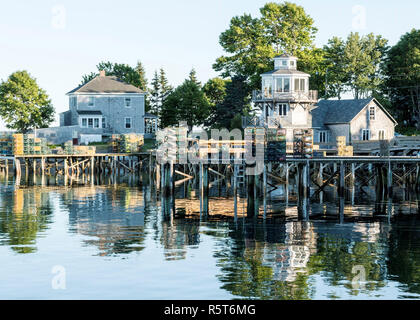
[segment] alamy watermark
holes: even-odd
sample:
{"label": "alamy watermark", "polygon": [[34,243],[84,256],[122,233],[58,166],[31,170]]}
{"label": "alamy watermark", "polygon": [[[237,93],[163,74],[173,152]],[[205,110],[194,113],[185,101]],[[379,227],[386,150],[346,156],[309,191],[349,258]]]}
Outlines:
{"label": "alamy watermark", "polygon": [[56,265],[52,267],[51,272],[54,275],[51,281],[51,285],[52,289],[57,290],[65,290],[66,288],[66,268],[60,265]]}
{"label": "alamy watermark", "polygon": [[51,27],[54,29],[64,29],[66,26],[66,21],[67,15],[66,8],[62,5],[56,5],[52,7],[51,12],[52,16],[51,23]]}
{"label": "alamy watermark", "polygon": [[356,30],[362,30],[366,29],[366,25],[367,11],[365,6],[361,5],[356,5],[352,7],[353,18],[352,21],[352,28]]}
{"label": "alamy watermark", "polygon": [[352,280],[352,288],[355,290],[365,290],[366,288],[366,271],[364,266],[362,265],[354,265],[352,269],[352,274],[356,274],[355,275]]}

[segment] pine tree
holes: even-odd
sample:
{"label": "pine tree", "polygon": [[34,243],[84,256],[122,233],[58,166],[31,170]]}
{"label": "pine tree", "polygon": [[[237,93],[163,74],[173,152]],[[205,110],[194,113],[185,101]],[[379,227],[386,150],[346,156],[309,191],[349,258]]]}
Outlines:
{"label": "pine tree", "polygon": [[198,81],[196,72],[194,68],[190,71],[189,78],[189,80],[193,82],[199,86],[201,87],[201,83]]}
{"label": "pine tree", "polygon": [[155,71],[154,76],[151,83],[151,87],[149,97],[149,103],[150,109],[149,107],[149,112],[155,115],[159,115],[161,107],[161,102],[160,98],[161,92],[160,79],[157,71]]}
{"label": "pine tree", "polygon": [[160,93],[160,101],[161,105],[163,104],[166,99],[173,90],[172,86],[170,86],[167,79],[166,74],[163,68],[161,68],[160,71],[159,79]]}
{"label": "pine tree", "polygon": [[135,70],[139,75],[140,80],[139,81],[139,88],[144,91],[147,91],[148,82],[146,77],[146,73],[144,68],[141,62],[139,60],[136,65]]}

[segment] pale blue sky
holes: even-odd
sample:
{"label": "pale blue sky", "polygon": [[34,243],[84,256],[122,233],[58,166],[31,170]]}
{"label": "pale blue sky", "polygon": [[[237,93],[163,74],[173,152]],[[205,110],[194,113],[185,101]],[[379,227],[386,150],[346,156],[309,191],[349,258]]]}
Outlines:
{"label": "pale blue sky", "polygon": [[[170,82],[174,85],[180,84],[193,66],[197,71],[199,79],[203,82],[218,74],[212,70],[212,64],[223,52],[218,42],[218,35],[228,27],[230,19],[234,16],[249,13],[257,17],[259,8],[269,1],[261,0],[218,0],[206,1],[202,0],[106,1],[79,0],[65,1],[8,1],[0,0],[0,79],[5,80],[9,74],[17,70],[27,69],[49,94],[58,113],[64,111],[69,107],[65,94],[80,83],[82,75],[96,70],[95,65],[102,60],[106,60],[133,65],[140,59],[145,66],[148,79],[152,78],[154,70],[162,67],[166,70]],[[397,42],[400,36],[414,28],[420,28],[420,0],[395,1],[365,0],[354,1],[350,0],[296,0],[315,21],[315,26],[319,29],[316,40],[317,46],[322,46],[333,36],[345,37],[352,31],[381,34],[393,44]],[[366,16],[364,27],[354,12],[359,4],[365,8]]]}

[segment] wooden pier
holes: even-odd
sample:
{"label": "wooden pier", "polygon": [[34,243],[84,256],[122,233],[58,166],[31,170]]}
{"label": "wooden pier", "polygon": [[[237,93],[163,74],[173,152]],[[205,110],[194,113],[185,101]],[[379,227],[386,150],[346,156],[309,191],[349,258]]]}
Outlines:
{"label": "wooden pier", "polygon": [[369,186],[375,186],[378,201],[391,198],[395,187],[412,189],[420,193],[420,158],[414,157],[323,157],[325,158],[304,159],[288,158],[283,162],[269,162],[264,164],[262,172],[239,176],[240,171],[253,170],[252,166],[248,166],[243,162],[226,164],[224,160],[217,164],[205,161],[198,164],[182,164],[166,163],[162,165],[157,165],[154,172],[155,176],[161,179],[155,184],[161,192],[162,203],[167,203],[162,208],[163,213],[168,214],[175,211],[175,186],[188,180],[198,178],[200,206],[200,214],[208,215],[209,201],[209,184],[211,179],[216,180],[224,179],[229,181],[234,201],[235,217],[237,212],[238,190],[244,191],[247,199],[247,212],[248,218],[258,216],[262,205],[264,218],[268,215],[267,200],[270,193],[281,186],[285,187],[285,203],[289,203],[289,186],[293,180],[292,190],[296,192],[298,209],[301,218],[308,218],[309,203],[320,198],[327,187],[335,187],[343,208],[346,191],[358,189],[365,193],[363,188]]}
{"label": "wooden pier", "polygon": [[151,153],[146,152],[144,153],[118,154],[114,153],[103,154],[99,153],[95,154],[59,155],[60,154],[44,155],[26,155],[4,156],[0,156],[0,169],[9,171],[11,165],[17,177],[23,173],[27,175],[31,173],[42,175],[52,175],[75,176],[83,174],[91,175],[98,174],[122,174],[135,173],[142,169],[146,163],[150,163]]}
{"label": "wooden pier", "polygon": [[233,197],[235,216],[238,208],[238,198],[241,193],[247,198],[247,213],[249,217],[259,216],[262,210],[264,218],[269,214],[267,200],[273,191],[279,188],[285,188],[284,203],[288,204],[291,192],[296,195],[299,212],[302,218],[307,218],[309,205],[313,201],[319,201],[327,187],[333,187],[344,204],[344,196],[347,191],[357,189],[364,193],[364,187],[374,186],[378,200],[391,198],[395,187],[420,191],[420,157],[381,157],[375,156],[353,157],[326,157],[307,159],[288,157],[282,162],[265,162],[258,172],[242,159],[202,159],[197,163],[178,164],[173,162],[158,164],[155,153],[148,152],[144,153],[120,154],[52,155],[0,156],[0,172],[8,174],[12,169],[19,181],[22,175],[63,176],[65,180],[69,178],[74,179],[82,175],[87,176],[89,181],[94,182],[94,176],[110,175],[120,176],[138,174],[143,171],[148,173],[149,177],[161,197],[162,211],[165,215],[175,212],[175,193],[177,186],[194,180],[199,190],[200,214],[209,214],[209,190],[215,181],[225,180]]}

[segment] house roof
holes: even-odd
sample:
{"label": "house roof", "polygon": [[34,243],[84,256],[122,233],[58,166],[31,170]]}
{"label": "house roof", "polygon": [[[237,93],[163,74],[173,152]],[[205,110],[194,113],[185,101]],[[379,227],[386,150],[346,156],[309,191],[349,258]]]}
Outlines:
{"label": "house roof", "polygon": [[313,127],[322,128],[328,124],[340,124],[349,123],[373,100],[387,115],[394,123],[397,123],[393,117],[388,113],[376,99],[372,98],[367,99],[359,99],[337,100],[321,100],[316,104],[315,108],[311,111],[312,115],[312,123]]}
{"label": "house roof", "polygon": [[301,71],[296,70],[292,69],[277,69],[279,70],[274,70],[261,74],[264,75],[274,75],[272,74],[281,75],[301,75],[310,76],[310,75]]}
{"label": "house roof", "polygon": [[147,118],[156,118],[157,120],[158,116],[155,115],[150,113],[146,112],[144,116],[142,117]]}
{"label": "house roof", "polygon": [[77,113],[81,115],[102,115],[102,112],[98,110],[77,110]]}
{"label": "house roof", "polygon": [[295,56],[284,53],[285,54],[278,55],[274,57],[277,58],[293,58],[297,59],[297,57],[295,57]]}
{"label": "house roof", "polygon": [[140,94],[145,92],[138,88],[121,80],[114,76],[104,76],[99,75],[90,81],[68,92],[67,94],[82,93],[131,93]]}

